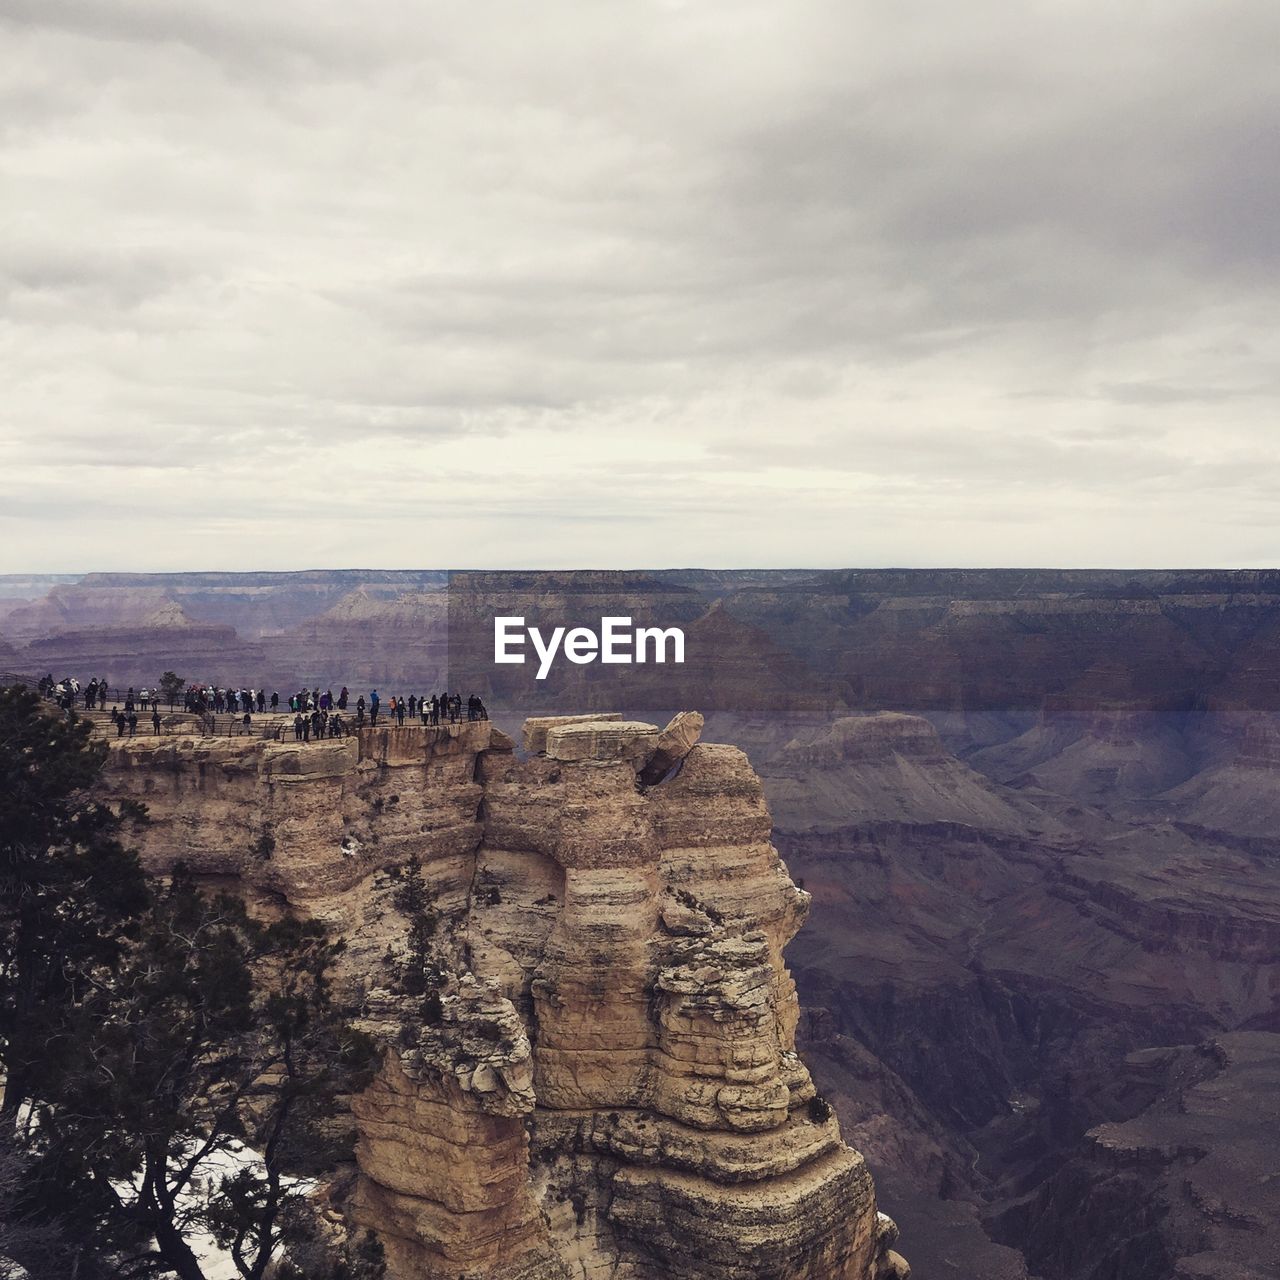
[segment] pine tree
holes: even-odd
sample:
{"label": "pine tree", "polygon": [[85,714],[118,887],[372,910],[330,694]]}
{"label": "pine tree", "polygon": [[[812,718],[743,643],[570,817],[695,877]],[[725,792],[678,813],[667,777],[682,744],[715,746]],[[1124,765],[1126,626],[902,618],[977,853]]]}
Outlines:
{"label": "pine tree", "polygon": [[209,1232],[230,1251],[242,1280],[263,1280],[273,1264],[290,1280],[377,1280],[384,1270],[376,1240],[321,1249],[318,1214],[294,1175],[321,1172],[350,1155],[350,1127],[336,1122],[339,1096],[363,1086],[377,1059],[372,1041],[349,1026],[332,994],[331,971],[343,947],[312,921],[256,922],[236,898],[205,896],[181,866],[165,889],[148,880],[120,838],[128,821],[146,818],[136,805],[116,813],[90,796],[106,754],[82,720],[50,717],[38,697],[21,688],[0,689],[0,1064],[5,1076],[0,1122],[0,1273],[20,1266],[33,1276],[74,1275],[79,1280],[126,1280],[154,1276],[207,1280],[191,1240],[196,1231]]}
{"label": "pine tree", "polygon": [[172,710],[186,685],[185,677],[181,676],[170,670],[163,673],[159,681],[159,687]]}
{"label": "pine tree", "polygon": [[432,943],[438,923],[433,906],[433,898],[424,881],[421,864],[416,854],[412,854],[401,871],[401,882],[393,898],[396,907],[408,920],[406,932],[407,954],[401,969],[400,984],[405,994],[430,996],[440,980],[439,967],[432,956]]}
{"label": "pine tree", "polygon": [[22,1108],[50,1086],[59,1060],[59,1045],[68,1013],[119,961],[136,930],[148,897],[145,878],[135,855],[125,849],[119,838],[127,821],[145,816],[136,805],[116,813],[88,793],[100,772],[107,748],[91,739],[89,724],[75,716],[54,719],[34,692],[17,686],[0,688],[0,1061],[5,1077],[0,1123],[12,1127]]}
{"label": "pine tree", "polygon": [[237,899],[203,895],[183,868],[177,868],[114,983],[83,1003],[63,1092],[41,1117],[48,1170],[56,1170],[62,1194],[74,1194],[93,1216],[85,1225],[103,1252],[139,1269],[154,1265],[185,1280],[205,1280],[203,1265],[190,1244],[193,1233],[206,1230],[226,1249],[243,1280],[262,1280],[276,1252],[308,1237],[313,1211],[296,1176],[321,1171],[350,1153],[350,1131],[333,1125],[338,1095],[363,1087],[376,1060],[372,1042],[347,1024],[332,997],[329,972],[342,949],[317,922],[286,920],[267,925],[252,920]]}

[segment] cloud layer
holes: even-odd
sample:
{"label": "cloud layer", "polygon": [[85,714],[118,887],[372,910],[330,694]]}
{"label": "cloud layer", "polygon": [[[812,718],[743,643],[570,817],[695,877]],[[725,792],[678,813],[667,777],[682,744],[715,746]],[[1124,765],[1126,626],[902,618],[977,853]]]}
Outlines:
{"label": "cloud layer", "polygon": [[314,0],[251,6],[197,0],[0,0],[0,368],[0,571],[345,566],[1005,564],[1252,565],[1280,563],[1277,415],[1280,120],[1280,9],[1264,0],[1172,0],[1156,5],[759,2],[380,4],[359,11]]}

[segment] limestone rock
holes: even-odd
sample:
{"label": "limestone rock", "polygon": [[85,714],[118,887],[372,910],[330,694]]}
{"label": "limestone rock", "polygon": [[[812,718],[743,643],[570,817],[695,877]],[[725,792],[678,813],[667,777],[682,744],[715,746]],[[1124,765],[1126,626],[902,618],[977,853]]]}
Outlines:
{"label": "limestone rock", "polygon": [[625,760],[637,769],[649,761],[658,747],[658,726],[643,722],[612,720],[589,720],[584,722],[552,727],[547,734],[545,751],[548,757],[567,762]]}
{"label": "limestone rock", "polygon": [[611,712],[604,713],[532,717],[525,720],[523,728],[523,744],[526,750],[532,753],[542,753],[546,751],[548,735],[552,730],[563,726],[600,721],[622,721],[621,713]]}
{"label": "limestone rock", "polygon": [[682,711],[672,718],[659,735],[654,753],[641,772],[641,781],[646,785],[656,785],[681,761],[685,758],[699,739],[705,722],[701,713],[696,711]]}
{"label": "limestone rock", "polygon": [[882,1274],[888,1280],[910,1280],[911,1268],[905,1259],[895,1251],[889,1250],[885,1255],[885,1266]]}
{"label": "limestone rock", "polygon": [[[816,1091],[795,1049],[798,1002],[782,954],[809,908],[775,851],[760,781],[739,749],[698,742],[703,717],[685,711],[663,729],[611,715],[537,718],[524,726],[525,759],[491,723],[366,728],[347,740],[299,745],[262,739],[155,738],[112,742],[105,783],[114,796],[142,799],[153,816],[140,841],[145,862],[161,873],[181,858],[211,885],[234,887],[262,913],[297,909],[327,920],[348,939],[339,980],[359,1007],[361,1024],[387,1046],[375,1081],[350,1103],[358,1131],[358,1179],[347,1210],[354,1226],[376,1229],[387,1251],[390,1280],[563,1280],[600,1274],[627,1280],[875,1280],[906,1275],[862,1157],[843,1143],[831,1109],[810,1107]],[[409,923],[396,905],[406,863],[417,857],[432,918],[430,991],[412,997],[400,987]]]}

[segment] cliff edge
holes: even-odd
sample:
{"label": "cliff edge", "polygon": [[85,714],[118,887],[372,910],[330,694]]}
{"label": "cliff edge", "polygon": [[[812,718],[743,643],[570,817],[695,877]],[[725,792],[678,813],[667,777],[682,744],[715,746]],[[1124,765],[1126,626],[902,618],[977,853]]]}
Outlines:
{"label": "cliff edge", "polygon": [[261,912],[296,910],[327,920],[349,941],[342,975],[363,1022],[387,1046],[377,1078],[353,1103],[358,1174],[345,1207],[353,1222],[379,1232],[394,1280],[557,1280],[606,1276],[616,1280],[885,1280],[908,1275],[862,1157],[842,1142],[837,1122],[794,1050],[799,1003],[782,955],[810,905],[776,853],[760,781],[738,748],[700,743],[702,716],[686,711],[664,729],[611,716],[545,717],[526,721],[522,748],[489,722],[367,729],[350,738],[304,745],[267,740],[175,737],[113,741],[104,783],[113,797],[143,800],[153,820],[140,836],[144,862],[161,874],[181,859],[208,883],[237,889]]}

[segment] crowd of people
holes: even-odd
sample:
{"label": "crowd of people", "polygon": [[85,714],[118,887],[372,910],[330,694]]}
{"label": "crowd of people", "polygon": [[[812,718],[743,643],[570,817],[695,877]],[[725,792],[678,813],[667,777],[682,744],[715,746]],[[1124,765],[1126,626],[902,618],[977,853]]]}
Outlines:
{"label": "crowd of people", "polygon": [[[128,702],[124,711],[114,706],[109,717],[116,728],[117,737],[136,736],[139,719],[136,707]],[[152,703],[150,719],[154,736],[160,734],[162,722],[159,709]]]}
{"label": "crowd of people", "polygon": [[[293,726],[296,741],[309,741],[313,738],[341,737],[366,725],[375,728],[385,707],[377,688],[372,690],[368,701],[360,694],[352,708],[349,689],[344,686],[336,697],[331,690],[303,689],[289,699],[289,709],[295,713]],[[389,718],[399,726],[418,721],[424,726],[436,726],[446,723],[459,723],[463,718],[463,700],[461,694],[442,693],[429,695],[390,696],[385,708]],[[466,719],[472,721],[489,719],[482,699],[473,694],[466,699]],[[354,727],[349,719],[354,710]]]}
{"label": "crowd of people", "polygon": [[[96,706],[100,709],[105,709],[108,692],[106,679],[92,679],[83,689],[79,680],[71,677],[55,682],[51,673],[40,679],[36,685],[41,696],[53,699],[64,710],[72,710],[83,694],[83,705],[86,710],[91,710]],[[150,698],[150,693],[144,689],[139,697]],[[133,689],[128,692],[133,696]]]}
{"label": "crowd of people", "polygon": [[[52,699],[64,710],[70,711],[82,702],[83,708],[90,711],[94,709],[105,710],[110,691],[106,677],[92,679],[83,687],[79,680],[70,676],[55,682],[50,672],[36,683],[38,691],[42,696]],[[126,713],[137,710],[158,712],[162,698],[161,691],[144,688],[136,690],[130,685],[123,697]]]}
{"label": "crowd of people", "polygon": [[[489,719],[487,710],[480,696],[446,692],[392,697],[384,701],[375,687],[367,700],[360,694],[352,704],[350,690],[344,685],[336,697],[330,688],[321,693],[318,686],[309,690],[304,687],[287,699],[295,741],[303,742],[344,737],[366,726],[377,727],[380,715],[400,726],[415,722],[428,727]],[[216,732],[215,715],[230,715],[229,732],[252,733],[253,714],[281,713],[280,693],[261,689],[222,687],[212,684],[188,684],[182,694],[183,711],[198,716],[207,734]],[[139,712],[149,711],[153,734],[160,734],[163,722],[160,713],[161,691],[129,687],[123,697],[123,706],[118,702],[111,707],[110,719],[119,737],[137,735]],[[79,681],[70,677],[56,683],[50,673],[38,682],[39,692],[70,713],[82,696],[85,710],[106,710],[109,688],[105,678],[94,678],[82,689]],[[177,691],[169,691],[170,706],[177,702]]]}
{"label": "crowd of people", "polygon": [[[264,713],[268,704],[268,697],[263,689],[225,688],[202,684],[187,686],[183,696],[183,710],[199,715],[228,713],[233,714],[259,712]],[[279,704],[279,694],[271,693],[269,702],[272,711],[277,711]]]}

